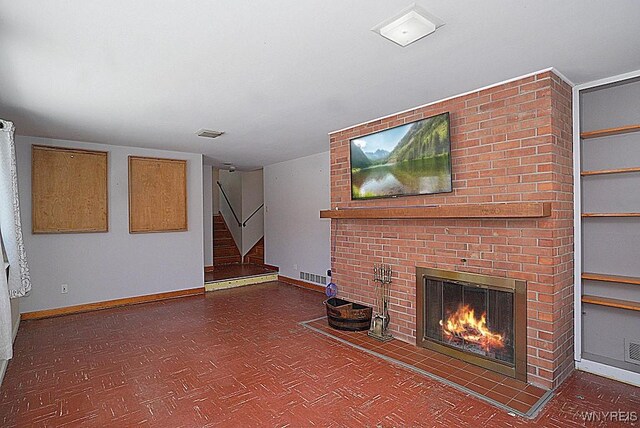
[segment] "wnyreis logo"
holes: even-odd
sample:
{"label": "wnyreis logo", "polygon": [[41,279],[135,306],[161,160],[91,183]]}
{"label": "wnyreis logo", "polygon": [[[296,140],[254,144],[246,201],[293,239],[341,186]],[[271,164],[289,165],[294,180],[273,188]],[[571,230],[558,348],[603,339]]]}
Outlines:
{"label": "wnyreis logo", "polygon": [[627,411],[617,410],[615,411],[580,411],[576,413],[575,418],[588,422],[592,422],[596,423],[603,422],[608,422],[627,423],[631,424],[638,421],[638,412],[634,411]]}

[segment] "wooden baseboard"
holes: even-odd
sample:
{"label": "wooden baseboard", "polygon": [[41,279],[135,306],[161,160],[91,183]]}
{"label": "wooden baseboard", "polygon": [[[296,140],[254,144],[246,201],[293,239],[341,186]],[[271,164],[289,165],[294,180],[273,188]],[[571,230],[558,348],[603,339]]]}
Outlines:
{"label": "wooden baseboard", "polygon": [[280,275],[278,275],[278,280],[285,283],[296,286],[304,288],[321,293],[325,293],[326,287],[319,285],[313,284],[303,281],[295,279]]}
{"label": "wooden baseboard", "polygon": [[279,267],[277,266],[267,264],[263,263],[262,266],[268,269],[275,270],[275,271],[279,271]]}
{"label": "wooden baseboard", "polygon": [[23,313],[21,315],[21,320],[29,320],[47,318],[92,311],[94,311],[122,306],[133,305],[190,296],[204,293],[204,286],[195,288],[155,294],[131,297],[107,301],[78,305],[60,308],[38,311]]}
{"label": "wooden baseboard", "polygon": [[204,266],[204,272],[212,272],[216,269],[215,268],[214,266]]}

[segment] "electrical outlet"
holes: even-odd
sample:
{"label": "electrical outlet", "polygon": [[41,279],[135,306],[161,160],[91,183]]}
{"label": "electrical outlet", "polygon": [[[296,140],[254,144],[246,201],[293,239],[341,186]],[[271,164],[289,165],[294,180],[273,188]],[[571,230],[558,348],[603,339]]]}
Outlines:
{"label": "electrical outlet", "polygon": [[68,284],[62,284],[61,287],[61,294],[67,294],[68,292]]}
{"label": "electrical outlet", "polygon": [[297,271],[298,270],[298,266],[299,265],[295,264],[293,265],[293,269]]}

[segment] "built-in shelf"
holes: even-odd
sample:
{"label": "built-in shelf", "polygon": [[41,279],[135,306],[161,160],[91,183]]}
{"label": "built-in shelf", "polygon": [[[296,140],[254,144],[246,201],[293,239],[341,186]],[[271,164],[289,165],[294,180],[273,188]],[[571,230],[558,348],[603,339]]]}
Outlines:
{"label": "built-in shelf", "polygon": [[640,123],[635,125],[631,125],[619,127],[603,129],[594,131],[582,132],[580,135],[582,139],[597,138],[607,136],[617,135],[634,132],[640,131]]}
{"label": "built-in shelf", "polygon": [[635,213],[628,212],[630,213],[582,213],[581,216],[584,217],[640,217],[640,213],[634,212]]}
{"label": "built-in shelf", "polygon": [[581,299],[583,303],[586,303],[603,306],[636,311],[640,311],[640,302],[636,302],[617,299],[608,298],[596,296],[587,295],[583,295]]}
{"label": "built-in shelf", "polygon": [[590,273],[582,273],[581,278],[586,280],[590,280],[607,282],[622,283],[629,284],[640,285],[640,277],[634,277],[615,275],[604,274]]}
{"label": "built-in shelf", "polygon": [[476,204],[412,207],[361,208],[348,208],[320,211],[320,218],[345,219],[407,219],[430,218],[534,218],[550,217],[551,213],[551,202],[523,202],[517,203]]}
{"label": "built-in shelf", "polygon": [[582,171],[581,176],[599,175],[610,174],[625,173],[640,172],[640,167],[633,167],[629,168],[607,169],[600,170]]}

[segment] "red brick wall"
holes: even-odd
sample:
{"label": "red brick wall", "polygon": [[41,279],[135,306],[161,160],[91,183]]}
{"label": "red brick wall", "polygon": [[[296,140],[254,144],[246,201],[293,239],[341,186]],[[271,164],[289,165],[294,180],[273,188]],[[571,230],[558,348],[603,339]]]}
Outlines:
{"label": "red brick wall", "polygon": [[[433,205],[525,201],[550,201],[553,205],[551,218],[518,220],[500,219],[475,220],[459,219],[392,220],[332,220],[332,261],[333,279],[339,285],[340,297],[370,305],[374,302],[373,263],[391,263],[395,272],[391,289],[390,328],[395,338],[415,343],[416,304],[415,299],[415,266],[431,267],[522,279],[528,281],[528,381],[549,388],[556,387],[570,372],[573,365],[573,235],[571,105],[571,88],[551,71],[539,74],[371,122],[331,134],[331,208]],[[453,193],[351,202],[349,160],[349,143],[352,138],[450,111],[452,157]]]}

